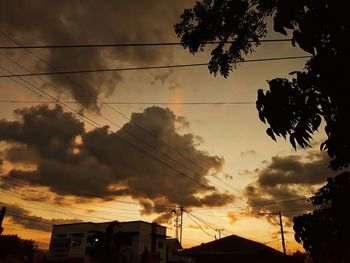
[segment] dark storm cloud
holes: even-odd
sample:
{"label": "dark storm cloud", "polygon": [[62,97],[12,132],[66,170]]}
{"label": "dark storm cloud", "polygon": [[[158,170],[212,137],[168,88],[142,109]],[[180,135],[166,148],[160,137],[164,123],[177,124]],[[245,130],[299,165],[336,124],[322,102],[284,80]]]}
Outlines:
{"label": "dark storm cloud", "polygon": [[[84,124],[72,117],[72,113],[64,113],[61,108],[57,107],[50,110],[45,106],[40,106],[29,109],[19,109],[15,110],[15,114],[23,121],[12,121],[0,120],[0,140],[19,143],[25,145],[20,148],[16,147],[12,147],[8,154],[9,158],[14,160],[27,157],[32,159],[37,153],[48,158],[60,159],[72,154],[74,139],[84,131]],[[29,151],[29,153],[21,153],[21,150],[25,151]],[[31,152],[33,156],[29,156]]]}
{"label": "dark storm cloud", "polygon": [[291,219],[296,215],[305,212],[311,208],[311,204],[305,199],[318,189],[321,184],[325,183],[326,179],[335,175],[333,171],[328,168],[329,159],[326,154],[317,152],[311,152],[305,157],[293,155],[282,157],[277,156],[273,157],[270,162],[267,162],[265,167],[254,171],[257,175],[257,180],[245,188],[245,194],[248,200],[250,207],[250,213],[257,216],[259,212],[270,211],[282,211],[283,215]]}
{"label": "dark storm cloud", "polygon": [[49,232],[52,230],[52,226],[56,224],[64,224],[84,222],[78,219],[46,219],[42,217],[38,216],[31,215],[30,211],[19,206],[14,204],[4,204],[0,202],[0,205],[6,206],[7,211],[6,218],[9,218],[13,223],[18,224],[22,226],[27,229],[31,229],[44,231]]}
{"label": "dark storm cloud", "polygon": [[314,153],[310,153],[306,161],[304,162],[300,156],[277,157],[272,157],[270,164],[265,168],[259,171],[259,177],[258,181],[261,186],[266,186],[271,187],[275,186],[279,184],[303,184],[308,185],[324,183],[326,178],[333,176],[334,174],[333,170],[328,169],[329,161],[325,154]]}
{"label": "dark storm cloud", "polygon": [[[30,1],[15,1],[0,1],[0,22],[2,30],[22,44],[48,44],[135,43],[177,41],[172,28],[184,8],[192,4],[194,0],[161,1],[157,0],[143,1],[117,1],[113,0],[95,1],[61,1],[49,2],[44,0]],[[173,59],[174,47],[150,47],[146,48],[136,47],[114,48],[52,49],[45,53],[34,51],[46,57],[47,62],[58,70],[68,70],[102,68],[112,64],[117,67],[124,63],[142,66],[153,64],[170,63]],[[68,90],[84,107],[97,108],[97,101],[92,95],[97,96],[102,93],[106,95],[110,94],[121,79],[121,74],[114,73],[112,74],[86,74],[73,77],[69,80],[64,77],[52,77],[51,79],[62,88]],[[37,62],[37,69],[46,70],[53,70],[45,64]],[[8,39],[7,43],[13,44]]]}
{"label": "dark storm cloud", "polygon": [[6,151],[6,159],[12,163],[34,163],[40,158],[36,151],[34,149],[21,146],[18,147],[14,146],[12,147]]}
{"label": "dark storm cloud", "polygon": [[[221,171],[224,163],[223,157],[212,156],[205,152],[197,149],[198,143],[195,135],[189,133],[180,135],[175,127],[179,125],[188,124],[182,117],[177,117],[172,111],[158,107],[151,107],[146,109],[141,113],[133,113],[130,122],[126,123],[123,128],[115,132],[110,131],[107,127],[86,132],[82,123],[75,118],[72,114],[63,112],[61,107],[50,109],[46,106],[37,106],[16,111],[20,119],[12,122],[4,120],[0,121],[0,140],[15,144],[12,148],[8,148],[5,157],[9,161],[33,162],[37,169],[29,171],[14,169],[8,172],[7,176],[2,177],[4,181],[14,178],[20,179],[30,186],[46,186],[53,192],[60,195],[71,195],[87,199],[95,198],[112,199],[117,196],[130,196],[140,201],[143,208],[143,213],[164,213],[166,217],[166,212],[158,207],[159,204],[173,204],[182,205],[189,208],[204,206],[221,206],[233,200],[233,197],[226,194],[221,195],[211,192],[216,189],[208,184],[207,174]],[[35,158],[18,152],[18,142],[29,152],[35,153]],[[81,137],[81,143],[77,143],[76,137]],[[179,154],[178,151],[187,156],[190,160]],[[17,132],[11,133],[11,127]],[[166,166],[155,159],[161,160]],[[186,176],[192,177],[191,181]]]}

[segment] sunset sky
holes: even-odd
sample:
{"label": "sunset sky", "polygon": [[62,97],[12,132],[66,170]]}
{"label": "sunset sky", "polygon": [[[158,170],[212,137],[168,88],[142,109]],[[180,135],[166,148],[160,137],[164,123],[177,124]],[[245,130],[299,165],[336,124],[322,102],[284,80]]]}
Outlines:
{"label": "sunset sky", "polygon": [[[267,80],[277,77],[290,77],[289,72],[303,69],[306,59],[272,61],[243,63],[226,78],[211,75],[206,66],[168,69],[140,70],[103,73],[64,75],[49,77],[0,78],[0,179],[0,206],[6,205],[8,212],[4,221],[4,234],[16,233],[25,238],[36,240],[42,248],[48,245],[52,225],[68,222],[90,221],[95,222],[111,221],[154,220],[168,227],[167,235],[175,237],[174,218],[179,215],[171,212],[176,207],[183,206],[186,211],[183,218],[183,246],[188,247],[212,240],[220,234],[214,229],[223,229],[222,236],[234,234],[264,243],[277,249],[282,250],[277,215],[258,215],[263,212],[282,212],[288,251],[303,249],[293,239],[292,217],[310,210],[310,204],[305,200],[334,173],[327,168],[329,160],[326,154],[320,152],[319,145],[324,137],[323,127],[314,137],[311,148],[294,150],[287,140],[280,138],[275,143],[266,133],[267,125],[259,120],[255,105],[257,89],[268,89]],[[0,1],[0,46],[37,45],[178,42],[173,27],[184,9],[192,6],[193,0],[111,1],[51,1],[38,0],[34,1]],[[180,46],[151,46],[147,47],[131,47],[0,50],[1,75],[36,72],[81,70],[114,67],[138,67],[209,62],[210,49],[198,55],[192,55]],[[308,55],[288,42],[262,43],[246,60]],[[283,35],[270,32],[265,39],[281,39]]]}

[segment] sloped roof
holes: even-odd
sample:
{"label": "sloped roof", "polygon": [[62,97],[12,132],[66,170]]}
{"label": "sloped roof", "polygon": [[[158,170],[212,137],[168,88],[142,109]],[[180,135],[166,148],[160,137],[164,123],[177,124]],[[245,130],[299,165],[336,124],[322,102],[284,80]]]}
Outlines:
{"label": "sloped roof", "polygon": [[183,255],[189,255],[187,256],[196,255],[202,255],[207,254],[215,255],[213,254],[222,255],[227,255],[231,254],[232,255],[237,254],[235,255],[264,254],[273,254],[277,256],[284,256],[284,254],[272,248],[258,242],[243,238],[236,235],[231,235],[223,238],[194,247],[187,249],[183,250]]}

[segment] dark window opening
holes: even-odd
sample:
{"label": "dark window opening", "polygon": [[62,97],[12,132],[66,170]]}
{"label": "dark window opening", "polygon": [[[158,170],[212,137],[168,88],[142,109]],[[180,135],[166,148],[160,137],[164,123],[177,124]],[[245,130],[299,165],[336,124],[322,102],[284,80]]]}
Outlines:
{"label": "dark window opening", "polygon": [[72,242],[71,246],[74,247],[80,247],[81,245],[81,239],[73,239]]}

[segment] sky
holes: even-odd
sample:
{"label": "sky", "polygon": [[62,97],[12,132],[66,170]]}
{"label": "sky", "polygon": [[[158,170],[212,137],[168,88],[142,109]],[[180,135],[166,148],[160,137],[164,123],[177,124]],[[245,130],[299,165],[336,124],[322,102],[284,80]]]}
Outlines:
{"label": "sky", "polygon": [[[267,125],[259,120],[255,104],[258,89],[268,89],[267,81],[275,77],[290,77],[289,72],[303,69],[306,59],[243,63],[226,78],[211,75],[206,66],[183,68],[16,78],[0,78],[0,169],[0,205],[6,205],[8,212],[4,222],[5,234],[16,233],[22,237],[36,240],[40,247],[47,248],[52,225],[73,222],[131,221],[135,220],[156,221],[168,227],[167,235],[175,237],[175,218],[179,216],[179,207],[184,206],[183,229],[183,246],[188,247],[212,240],[220,235],[217,229],[223,229],[222,236],[234,234],[261,242],[280,250],[281,246],[277,212],[282,212],[288,251],[303,250],[293,239],[292,217],[311,210],[311,205],[306,201],[333,173],[328,167],[329,157],[318,149],[325,136],[322,128],[315,135],[310,148],[294,150],[287,140],[280,138],[275,143],[266,133]],[[0,42],[2,46],[35,45],[178,42],[173,27],[184,9],[192,6],[193,0],[165,1],[63,1],[48,5],[46,1],[38,0],[34,2],[4,1],[0,2]],[[116,67],[136,67],[209,62],[210,48],[194,56],[180,46],[152,46],[148,47],[129,47],[62,49],[0,50],[1,75],[7,74]],[[255,52],[247,56],[247,60],[254,59],[308,55],[288,42],[263,43]],[[286,38],[269,30],[266,39]]]}

